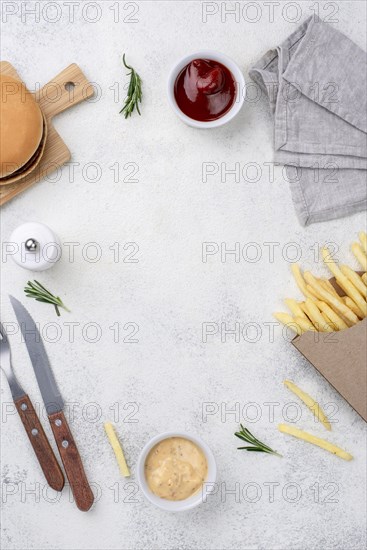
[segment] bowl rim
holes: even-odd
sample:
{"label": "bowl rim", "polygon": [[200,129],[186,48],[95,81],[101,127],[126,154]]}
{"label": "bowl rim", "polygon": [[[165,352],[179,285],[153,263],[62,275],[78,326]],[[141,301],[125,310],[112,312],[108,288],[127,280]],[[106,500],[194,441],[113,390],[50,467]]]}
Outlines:
{"label": "bowl rim", "polygon": [[[167,85],[167,91],[168,101],[172,109],[181,120],[190,126],[198,128],[212,128],[222,126],[234,118],[243,107],[246,90],[246,84],[244,76],[238,64],[225,54],[215,50],[200,50],[180,57],[171,68],[168,76]],[[176,79],[181,70],[191,61],[197,58],[205,58],[219,62],[226,66],[232,73],[236,83],[236,98],[230,110],[224,116],[212,121],[198,121],[191,118],[181,111],[176,101],[174,93],[174,87]]]}
{"label": "bowl rim", "polygon": [[210,448],[202,439],[195,435],[181,431],[169,431],[158,434],[149,440],[142,449],[138,458],[136,473],[139,486],[145,498],[157,507],[166,511],[172,512],[176,512],[189,510],[197,506],[203,502],[202,495],[202,491],[199,491],[187,499],[176,501],[167,500],[157,496],[149,488],[145,477],[144,468],[145,462],[148,455],[152,448],[159,442],[172,437],[181,437],[189,440],[196,444],[203,452],[207,460],[208,468],[208,473],[205,483],[209,483],[214,484],[206,490],[207,494],[213,491],[217,475],[217,468],[214,456]]}

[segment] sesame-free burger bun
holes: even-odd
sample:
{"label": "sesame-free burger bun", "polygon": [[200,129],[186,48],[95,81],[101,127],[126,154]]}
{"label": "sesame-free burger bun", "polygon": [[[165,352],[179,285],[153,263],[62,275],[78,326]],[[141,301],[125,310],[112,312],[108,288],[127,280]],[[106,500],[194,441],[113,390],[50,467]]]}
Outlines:
{"label": "sesame-free burger bun", "polygon": [[35,153],[40,144],[43,133],[43,118],[41,110],[39,106],[32,95],[21,82],[7,75],[0,74],[0,178],[3,178],[18,170],[28,162]]}

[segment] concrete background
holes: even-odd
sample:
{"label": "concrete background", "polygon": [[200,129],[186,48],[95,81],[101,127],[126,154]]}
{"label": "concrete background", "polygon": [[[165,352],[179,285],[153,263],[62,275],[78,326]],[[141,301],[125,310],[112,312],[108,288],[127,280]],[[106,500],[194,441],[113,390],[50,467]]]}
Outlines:
{"label": "concrete background", "polygon": [[[338,244],[338,257],[357,268],[349,247],[365,223],[365,214],[302,228],[297,221],[281,166],[269,173],[272,156],[272,124],[267,101],[247,102],[236,120],[222,128],[204,133],[182,125],[168,106],[165,87],[168,70],[179,56],[204,48],[220,50],[233,58],[245,72],[264,52],[278,44],[315,10],[365,49],[366,7],[364,1],[274,3],[274,18],[267,3],[258,2],[259,12],[238,2],[106,2],[75,2],[75,13],[66,2],[2,2],[1,59],[11,61],[29,87],[46,82],[74,61],[99,88],[98,101],[82,104],[58,116],[54,124],[72,152],[73,166],[65,167],[55,179],[43,181],[1,209],[2,239],[6,242],[14,228],[24,221],[41,221],[53,227],[63,243],[63,260],[37,278],[63,299],[73,312],[58,319],[50,306],[27,301],[27,308],[40,324],[48,352],[88,474],[99,497],[92,511],[84,515],[71,503],[68,488],[58,497],[48,488],[12,407],[9,389],[1,373],[2,419],[1,431],[2,519],[2,548],[7,549],[253,549],[361,549],[365,547],[366,478],[365,423],[316,371],[294,350],[277,326],[273,338],[269,337],[272,312],[283,308],[283,297],[300,297],[290,273],[290,262],[299,254],[302,266],[326,276],[316,251],[325,241]],[[140,448],[155,434],[176,429],[198,434],[211,446],[218,463],[218,493],[190,513],[170,515],[147,504],[137,486],[134,471]],[[278,433],[277,423],[298,418],[297,425],[323,437],[326,433],[281,384],[288,376],[323,404],[335,423],[329,438],[356,457],[350,464],[319,449]],[[142,114],[126,121],[119,114],[127,81],[121,59],[123,51],[145,81]],[[8,292],[24,301],[22,287],[33,274],[2,258],[2,322],[15,322],[7,298]],[[43,414],[40,395],[20,333],[11,336],[14,366],[24,386]],[[285,456],[281,458],[240,452],[233,434],[240,421]],[[121,478],[102,426],[105,420],[115,421],[132,473],[130,480]],[[203,162],[218,165],[218,173],[203,180]],[[241,179],[221,172],[221,162],[226,170],[240,163]],[[211,242],[216,252],[203,261],[203,243]],[[242,253],[240,259],[224,253],[237,245]],[[213,334],[203,339],[203,323],[209,323]],[[235,15],[225,14],[229,5],[240,11]],[[240,337],[224,333],[237,326]],[[93,262],[97,249],[102,257]],[[46,418],[44,428],[51,434]]]}

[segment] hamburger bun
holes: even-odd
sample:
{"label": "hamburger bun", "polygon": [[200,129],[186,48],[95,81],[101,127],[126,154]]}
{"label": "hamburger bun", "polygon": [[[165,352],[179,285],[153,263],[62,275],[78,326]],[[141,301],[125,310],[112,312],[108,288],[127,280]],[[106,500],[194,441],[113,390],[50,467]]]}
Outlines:
{"label": "hamburger bun", "polygon": [[5,74],[0,74],[0,178],[4,178],[19,170],[28,163],[35,154],[40,144],[43,133],[43,116],[40,108],[33,96],[21,82]]}

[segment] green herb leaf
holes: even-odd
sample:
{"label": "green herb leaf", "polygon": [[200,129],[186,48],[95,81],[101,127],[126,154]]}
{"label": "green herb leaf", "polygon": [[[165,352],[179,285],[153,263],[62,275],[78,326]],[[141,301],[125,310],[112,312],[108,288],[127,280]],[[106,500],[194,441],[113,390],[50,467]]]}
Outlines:
{"label": "green herb leaf", "polygon": [[55,296],[42,285],[42,284],[35,280],[34,282],[28,281],[27,286],[23,289],[27,297],[35,299],[37,301],[44,303],[52,304],[55,308],[57,315],[60,316],[59,308],[63,308],[65,310],[69,312],[70,310],[65,306],[60,298]]}
{"label": "green herb leaf", "polygon": [[127,94],[123,108],[120,111],[120,113],[124,113],[125,119],[132,115],[135,108],[140,116],[141,114],[139,104],[142,100],[142,81],[138,73],[130,66],[126,62],[124,53],[123,58],[123,63],[125,67],[129,70],[128,76],[130,76],[130,81]]}
{"label": "green herb leaf", "polygon": [[240,439],[246,442],[251,444],[251,446],[245,446],[236,448],[239,450],[245,450],[251,452],[262,452],[276,455],[281,457],[281,455],[260,441],[254,436],[252,435],[250,431],[241,424],[240,425],[241,430],[233,434]]}

